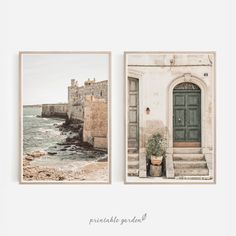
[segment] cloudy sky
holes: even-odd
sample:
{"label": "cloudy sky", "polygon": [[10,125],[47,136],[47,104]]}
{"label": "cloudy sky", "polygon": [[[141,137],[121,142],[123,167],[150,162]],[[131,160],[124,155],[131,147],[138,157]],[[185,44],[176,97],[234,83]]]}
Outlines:
{"label": "cloudy sky", "polygon": [[108,54],[23,54],[22,59],[23,92],[23,104],[28,105],[50,103],[56,103],[67,102],[67,88],[70,84],[70,80],[74,79],[78,80],[79,86],[84,85],[84,81],[89,78],[91,79],[95,78],[97,81],[108,80],[109,74],[109,59]]}

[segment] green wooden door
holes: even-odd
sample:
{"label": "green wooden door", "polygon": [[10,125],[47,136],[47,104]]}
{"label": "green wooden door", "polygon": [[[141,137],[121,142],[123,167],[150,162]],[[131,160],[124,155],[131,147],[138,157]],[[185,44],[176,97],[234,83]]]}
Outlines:
{"label": "green wooden door", "polygon": [[198,86],[191,83],[182,83],[175,88],[173,94],[173,136],[174,146],[190,146],[188,147],[200,146],[201,142],[201,92]]}

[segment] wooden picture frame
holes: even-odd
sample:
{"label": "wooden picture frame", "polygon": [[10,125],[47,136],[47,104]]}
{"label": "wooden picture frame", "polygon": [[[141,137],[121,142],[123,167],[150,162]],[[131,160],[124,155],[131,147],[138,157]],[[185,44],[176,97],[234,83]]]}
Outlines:
{"label": "wooden picture frame", "polygon": [[[124,53],[125,105],[125,174],[124,178],[126,184],[216,184],[216,106],[215,102],[216,94],[216,52],[212,51],[195,52],[191,51],[177,52],[145,51],[129,51]],[[158,150],[154,149],[160,142],[163,148],[158,149],[162,151],[161,167],[159,167],[151,160],[157,158]],[[179,86],[179,101],[175,100],[174,92],[178,89],[177,85],[181,84],[182,82],[183,86]],[[198,90],[190,90],[194,88]]]}
{"label": "wooden picture frame", "polygon": [[[19,57],[20,102],[20,184],[111,184],[111,52],[107,51],[20,51]],[[69,96],[66,104],[62,104],[60,100],[52,103],[56,98]],[[87,75],[98,76],[99,80],[86,78]],[[44,125],[48,125],[51,129],[45,130]],[[47,134],[38,134],[40,129]],[[54,123],[58,118],[61,124]],[[24,109],[27,109],[28,118],[25,114]],[[51,132],[56,132],[53,138]],[[60,138],[61,132],[64,139]],[[36,109],[37,113],[32,114]],[[50,142],[54,143],[50,147]],[[61,90],[56,91],[60,87]],[[52,151],[54,147],[56,151]]]}

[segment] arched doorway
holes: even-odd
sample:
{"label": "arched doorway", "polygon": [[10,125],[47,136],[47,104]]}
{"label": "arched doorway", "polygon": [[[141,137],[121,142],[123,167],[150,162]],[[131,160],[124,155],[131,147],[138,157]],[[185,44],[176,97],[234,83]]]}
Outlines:
{"label": "arched doorway", "polygon": [[173,147],[201,147],[201,90],[196,84],[189,82],[183,82],[176,85],[173,90]]}

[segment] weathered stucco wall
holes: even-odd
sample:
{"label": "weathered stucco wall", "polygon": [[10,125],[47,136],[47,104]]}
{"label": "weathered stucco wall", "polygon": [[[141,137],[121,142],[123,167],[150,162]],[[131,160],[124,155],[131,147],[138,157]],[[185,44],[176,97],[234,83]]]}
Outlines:
{"label": "weathered stucco wall", "polygon": [[42,114],[41,112],[42,117],[57,117],[66,118],[67,116],[68,108],[68,104],[43,104],[42,107]]}
{"label": "weathered stucco wall", "polygon": [[[213,54],[201,54],[185,55],[171,54],[169,55],[129,55],[128,60],[128,76],[135,77],[135,73],[139,79],[139,123],[141,131],[140,142],[140,147],[143,148],[149,136],[154,132],[158,130],[168,128],[169,118],[170,109],[168,104],[170,99],[169,94],[169,88],[172,82],[178,78],[183,77],[190,82],[194,80],[191,76],[196,77],[205,84],[207,94],[204,105],[206,111],[202,114],[205,122],[205,130],[207,130],[205,142],[205,146],[212,148],[214,144],[212,139],[213,135],[213,119],[212,114],[214,114],[214,109],[213,105],[214,97],[214,81]],[[146,110],[147,106],[150,110],[150,114],[146,114]],[[173,131],[168,129],[168,133]]]}
{"label": "weathered stucco wall", "polygon": [[[127,87],[128,85],[128,77],[138,78],[139,82],[139,144],[139,154],[140,156],[139,163],[144,163],[139,165],[141,175],[145,175],[145,161],[141,160],[145,155],[145,145],[149,137],[156,131],[166,132],[167,136],[168,152],[173,153],[173,113],[172,108],[173,90],[176,85],[183,82],[191,82],[197,84],[201,90],[201,128],[202,132],[201,137],[201,147],[204,155],[214,157],[215,118],[215,103],[214,99],[215,95],[214,66],[214,53],[192,53],[180,54],[167,53],[159,54],[130,54],[127,55]],[[149,114],[145,113],[148,107],[150,110]]]}
{"label": "weathered stucco wall", "polygon": [[93,142],[97,138],[95,137],[101,138],[96,140],[95,144],[97,143],[98,146],[103,148],[107,148],[107,143],[108,121],[108,115],[107,102],[103,99],[98,99],[93,97],[95,96],[86,96],[85,104],[84,109],[84,118],[83,137],[83,141],[88,142]]}

